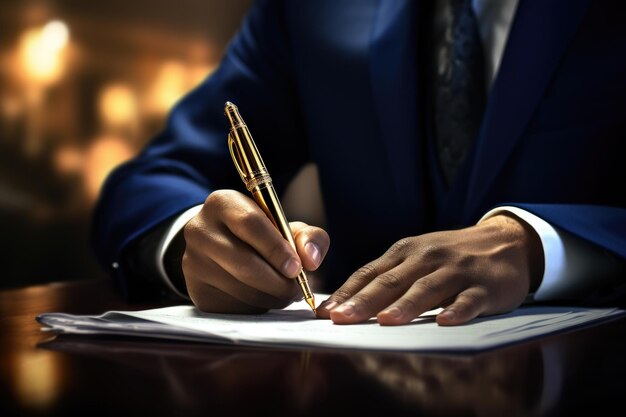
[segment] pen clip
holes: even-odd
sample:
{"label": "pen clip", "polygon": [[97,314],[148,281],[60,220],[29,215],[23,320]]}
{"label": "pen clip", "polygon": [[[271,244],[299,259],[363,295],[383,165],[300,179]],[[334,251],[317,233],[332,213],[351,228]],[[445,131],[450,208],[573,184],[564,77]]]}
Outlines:
{"label": "pen clip", "polygon": [[241,155],[240,150],[236,143],[236,141],[233,137],[232,130],[228,135],[228,144],[231,157],[238,172],[243,182],[247,185],[249,180],[248,175],[244,172],[242,168],[243,164],[243,159]]}

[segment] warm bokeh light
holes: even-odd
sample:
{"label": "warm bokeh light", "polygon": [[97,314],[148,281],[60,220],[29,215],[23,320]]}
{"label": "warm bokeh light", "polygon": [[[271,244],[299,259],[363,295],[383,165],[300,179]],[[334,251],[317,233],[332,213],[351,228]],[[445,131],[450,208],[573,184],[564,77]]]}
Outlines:
{"label": "warm bokeh light", "polygon": [[69,30],[66,24],[60,21],[51,21],[42,27],[25,31],[22,36],[20,42],[19,51],[22,65],[26,76],[32,81],[47,84],[51,83],[59,79],[62,74],[64,67],[64,53],[69,41]]}
{"label": "warm bokeh light", "polygon": [[131,87],[122,83],[116,83],[105,86],[99,96],[99,113],[105,127],[110,128],[124,127],[133,125],[136,121],[137,117],[137,102],[135,94]]}
{"label": "warm bokeh light", "polygon": [[218,64],[230,38],[236,31],[252,0],[224,0],[214,1],[180,0],[174,13],[170,2],[117,1],[111,2],[32,0],[0,1],[0,220],[0,245],[10,251],[4,258],[1,288],[51,281],[90,278],[104,273],[87,244],[93,207],[103,182],[111,170],[134,155],[163,128],[172,106],[211,72]]}
{"label": "warm bokeh light", "polygon": [[68,28],[66,24],[60,21],[51,21],[44,26],[41,31],[41,35],[42,41],[44,46],[49,49],[54,51],[58,51],[65,47],[68,42],[69,38],[69,32]]}
{"label": "warm bokeh light", "polygon": [[34,409],[45,409],[51,405],[56,399],[59,391],[61,387],[59,383],[58,358],[54,356],[51,352],[39,351],[23,351],[19,356],[15,357],[13,362],[15,366],[15,390],[20,402],[29,408]]}
{"label": "warm bokeh light", "polygon": [[150,111],[159,114],[165,114],[172,106],[186,91],[186,81],[187,75],[184,66],[178,62],[170,61],[163,64],[160,69],[153,85],[151,93],[149,97],[148,105]]}
{"label": "warm bokeh light", "polygon": [[191,89],[211,73],[214,67],[207,65],[184,65],[177,61],[168,61],[163,63],[157,73],[154,81],[146,97],[145,107],[147,112],[155,115],[162,116],[168,113],[176,102]]}
{"label": "warm bokeh light", "polygon": [[24,111],[23,104],[20,100],[13,96],[9,96],[4,98],[0,104],[2,110],[2,114],[8,119],[15,119],[21,115]]}
{"label": "warm bokeh light", "polygon": [[80,149],[74,146],[66,146],[58,148],[53,157],[53,163],[56,170],[60,173],[68,175],[82,172],[84,165],[84,152]]}
{"label": "warm bokeh light", "polygon": [[94,139],[86,151],[84,158],[84,180],[85,188],[88,199],[92,202],[96,200],[102,185],[107,175],[118,165],[126,161],[135,155],[135,150],[124,140],[118,137],[105,135]]}

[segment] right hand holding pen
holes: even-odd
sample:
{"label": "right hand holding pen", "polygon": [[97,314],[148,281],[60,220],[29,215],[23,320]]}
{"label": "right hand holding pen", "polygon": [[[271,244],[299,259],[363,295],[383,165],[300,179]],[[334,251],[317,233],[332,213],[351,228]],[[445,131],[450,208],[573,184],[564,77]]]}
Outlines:
{"label": "right hand holding pen", "polygon": [[195,305],[203,311],[226,313],[257,313],[276,308],[283,308],[302,297],[302,293],[294,279],[302,268],[309,271],[317,270],[328,250],[330,237],[323,229],[300,222],[290,222],[298,251],[297,255],[252,198],[233,190],[217,190],[210,194],[200,212],[185,225],[184,232],[186,247],[182,262],[182,267],[188,292]]}

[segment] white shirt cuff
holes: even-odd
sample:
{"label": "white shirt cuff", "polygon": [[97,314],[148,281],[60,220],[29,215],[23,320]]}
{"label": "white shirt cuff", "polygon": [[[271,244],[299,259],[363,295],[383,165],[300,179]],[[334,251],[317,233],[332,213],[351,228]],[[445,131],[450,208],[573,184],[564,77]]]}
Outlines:
{"label": "white shirt cuff", "polygon": [[526,222],[536,231],[540,238],[543,248],[545,269],[540,286],[532,296],[535,301],[545,301],[559,299],[574,299],[582,297],[590,290],[609,283],[614,279],[614,272],[619,266],[616,260],[609,256],[602,250],[587,242],[568,233],[554,227],[539,217],[521,208],[510,206],[502,206],[488,211],[478,222],[502,212],[509,212]]}
{"label": "white shirt cuff", "polygon": [[164,264],[164,256],[170,244],[179,231],[186,225],[186,223],[198,213],[202,207],[202,205],[197,205],[185,211],[176,218],[167,229],[164,235],[161,239],[157,248],[156,257],[156,263],[157,269],[162,279],[169,289],[182,298],[188,299],[189,297],[179,291],[171,281],[166,272]]}

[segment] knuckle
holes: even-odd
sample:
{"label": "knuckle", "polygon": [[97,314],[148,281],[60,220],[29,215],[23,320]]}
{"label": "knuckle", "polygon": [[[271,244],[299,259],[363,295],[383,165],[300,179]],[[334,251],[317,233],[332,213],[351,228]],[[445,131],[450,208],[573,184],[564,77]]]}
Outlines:
{"label": "knuckle", "polygon": [[194,218],[185,225],[182,230],[182,235],[185,242],[186,243],[185,248],[186,251],[196,251],[203,254],[207,249],[219,246],[219,242],[223,240],[223,233],[220,228],[213,224],[202,221]]}
{"label": "knuckle", "polygon": [[404,282],[404,278],[393,272],[389,271],[382,274],[377,278],[377,282],[386,289],[390,290],[394,290],[403,287]]}
{"label": "knuckle", "polygon": [[440,246],[436,244],[427,244],[419,246],[419,253],[422,259],[429,261],[443,261],[449,257],[448,252],[445,248]]}
{"label": "knuckle", "polygon": [[366,264],[353,273],[352,278],[360,282],[364,280],[370,280],[378,275],[377,269],[376,269],[375,265],[371,264]]}
{"label": "knuckle", "polygon": [[394,243],[388,250],[388,254],[395,255],[405,254],[406,249],[410,246],[411,242],[411,238],[403,238]]}
{"label": "knuckle", "polygon": [[288,244],[284,241],[283,241],[277,239],[273,241],[268,252],[268,260],[274,265],[280,267],[283,261],[285,261],[291,256]]}
{"label": "knuckle", "polygon": [[437,293],[441,290],[442,286],[441,282],[435,279],[431,279],[427,277],[419,279],[413,284],[414,288],[418,290],[421,293],[429,294],[433,293]]}
{"label": "knuckle", "polygon": [[478,292],[472,291],[470,292],[465,292],[462,297],[458,297],[455,303],[455,308],[459,308],[457,309],[468,312],[476,310],[485,303],[483,303],[484,299]]}
{"label": "knuckle", "polygon": [[471,310],[471,306],[475,305],[473,297],[468,297],[461,300],[457,300],[454,304],[456,310],[463,313],[467,312]]}
{"label": "knuckle", "polygon": [[406,298],[406,297],[399,300],[398,301],[398,305],[399,303],[401,309],[406,312],[413,313],[419,310],[420,306],[417,301],[412,298]]}
{"label": "knuckle", "polygon": [[194,217],[183,226],[182,233],[183,239],[186,244],[185,248],[188,250],[191,248],[199,248],[203,247],[210,237],[212,233],[208,224],[205,223],[200,219]]}
{"label": "knuckle", "polygon": [[460,253],[456,255],[455,263],[459,268],[464,271],[471,271],[475,269],[477,262],[476,258],[473,255],[465,253]]}
{"label": "knuckle", "polygon": [[473,291],[468,294],[468,300],[473,304],[483,304],[486,300],[486,292],[484,289],[480,289],[482,290]]}
{"label": "knuckle", "polygon": [[186,223],[183,227],[183,237],[186,242],[190,242],[194,240],[195,237],[201,233],[202,229],[201,223],[198,219],[194,217]]}
{"label": "knuckle", "polygon": [[335,291],[333,295],[337,300],[338,302],[342,302],[348,299],[352,296],[352,292],[347,289],[343,288],[339,288],[339,289]]}
{"label": "knuckle", "polygon": [[210,207],[221,207],[225,206],[226,202],[228,201],[228,197],[229,193],[227,190],[215,190],[209,194],[205,201],[205,206]]}
{"label": "knuckle", "polygon": [[251,210],[243,209],[236,214],[237,218],[236,222],[234,223],[237,230],[241,232],[242,231],[250,231],[255,232],[259,229],[260,225],[260,221],[263,220],[259,215],[259,214]]}

